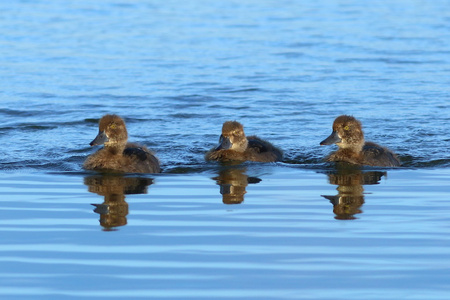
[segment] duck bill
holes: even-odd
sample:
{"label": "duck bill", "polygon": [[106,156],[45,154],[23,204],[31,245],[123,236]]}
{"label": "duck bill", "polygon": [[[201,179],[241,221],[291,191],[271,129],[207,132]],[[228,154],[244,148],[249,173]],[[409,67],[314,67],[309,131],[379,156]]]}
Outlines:
{"label": "duck bill", "polygon": [[90,146],[100,145],[104,144],[104,143],[109,141],[109,140],[105,132],[103,131],[101,132],[99,132],[99,133],[96,137],[90,144]]}
{"label": "duck bill", "polygon": [[221,150],[227,150],[231,148],[232,144],[229,138],[225,137],[222,135],[221,135],[219,140],[219,144],[218,147],[215,148],[216,151]]}
{"label": "duck bill", "polygon": [[333,131],[331,135],[321,142],[320,141],[320,145],[329,145],[339,143],[342,141],[337,132],[335,131]]}

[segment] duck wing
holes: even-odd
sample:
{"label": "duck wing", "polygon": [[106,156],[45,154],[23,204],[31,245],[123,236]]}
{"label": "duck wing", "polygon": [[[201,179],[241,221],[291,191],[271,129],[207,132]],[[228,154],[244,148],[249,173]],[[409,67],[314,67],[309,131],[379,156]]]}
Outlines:
{"label": "duck wing", "polygon": [[363,147],[364,159],[366,164],[373,166],[379,166],[386,167],[399,166],[400,164],[398,160],[394,154],[389,150],[383,147],[371,142],[366,142]]}
{"label": "duck wing", "polygon": [[149,153],[143,149],[139,147],[135,147],[131,148],[126,148],[123,152],[124,155],[130,156],[134,156],[138,158],[139,160],[144,161],[148,159],[148,155]]}
{"label": "duck wing", "polygon": [[262,141],[258,139],[250,139],[249,137],[248,142],[248,148],[250,148],[258,153],[262,153],[267,152],[269,151],[265,143]]}

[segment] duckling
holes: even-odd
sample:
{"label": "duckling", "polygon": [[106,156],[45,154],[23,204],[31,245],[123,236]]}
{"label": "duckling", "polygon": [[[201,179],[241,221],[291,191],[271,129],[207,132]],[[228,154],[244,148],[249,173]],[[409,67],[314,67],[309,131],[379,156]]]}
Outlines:
{"label": "duckling", "polygon": [[205,158],[206,160],[229,161],[244,161],[267,162],[271,162],[280,161],[282,158],[282,151],[274,146],[270,143],[255,136],[246,137],[244,132],[243,125],[235,121],[228,121],[223,124],[222,131],[219,141],[219,145],[206,153]]}
{"label": "duckling", "polygon": [[108,115],[103,116],[99,122],[99,132],[95,139],[89,144],[91,146],[104,144],[104,147],[88,157],[84,163],[83,167],[88,170],[104,170],[135,173],[160,173],[160,165],[158,159],[146,147],[132,143],[127,143],[128,136],[125,123],[123,119],[116,115]]}
{"label": "duckling", "polygon": [[320,145],[329,145],[334,143],[338,145],[339,149],[326,158],[327,161],[342,161],[360,165],[378,166],[383,167],[395,167],[400,166],[400,161],[394,153],[388,149],[372,142],[365,142],[361,124],[354,116],[342,115],[335,119],[333,126],[333,131],[331,135],[320,143]]}

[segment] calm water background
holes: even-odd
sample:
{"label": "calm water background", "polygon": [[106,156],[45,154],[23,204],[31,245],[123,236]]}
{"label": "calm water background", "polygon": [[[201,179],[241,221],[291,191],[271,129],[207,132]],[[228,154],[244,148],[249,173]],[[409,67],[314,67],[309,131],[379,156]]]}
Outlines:
{"label": "calm water background", "polygon": [[[5,299],[189,298],[276,299],[447,299],[450,291],[450,192],[449,115],[450,57],[450,1],[197,1],[84,1],[23,1],[0,1],[0,144],[0,296]],[[165,172],[158,175],[107,176],[81,170],[85,157],[94,151],[88,144],[96,136],[98,119],[105,113],[118,113],[126,119],[131,140],[148,145],[159,156]],[[353,114],[363,122],[366,138],[386,145],[399,154],[404,166],[398,169],[338,168],[321,161],[334,147],[319,147],[319,142],[330,134],[332,121],[340,114]],[[223,166],[203,161],[203,154],[217,143],[223,121],[240,120],[248,133],[264,137],[286,151],[284,163]]]}

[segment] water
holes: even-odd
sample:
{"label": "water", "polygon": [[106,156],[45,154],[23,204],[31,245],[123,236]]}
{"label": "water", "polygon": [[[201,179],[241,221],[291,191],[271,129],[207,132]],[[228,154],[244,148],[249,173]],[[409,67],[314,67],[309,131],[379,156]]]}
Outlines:
{"label": "water", "polygon": [[[449,143],[450,14],[447,1],[221,1],[96,1],[19,1],[0,3],[0,54],[4,61],[0,65],[0,141],[2,145],[0,166],[0,296],[6,299],[140,298],[199,299],[448,299],[450,276],[448,225],[450,164]],[[96,136],[98,119],[105,113],[117,113],[125,118],[131,141],[142,143],[155,151],[162,162],[163,174],[107,176],[81,170],[85,157],[94,151],[88,144]],[[367,168],[337,168],[321,161],[335,147],[320,147],[318,143],[330,134],[333,119],[340,114],[352,114],[363,122],[366,138],[389,147],[399,155],[404,167],[397,169]],[[204,161],[203,154],[218,142],[221,126],[226,119],[243,122],[247,134],[257,134],[285,150],[283,163],[224,166]]]}

